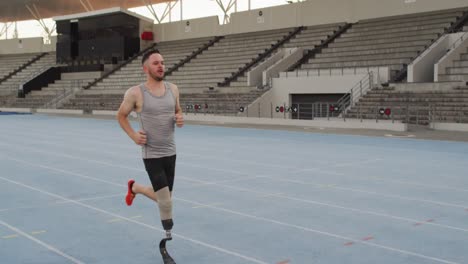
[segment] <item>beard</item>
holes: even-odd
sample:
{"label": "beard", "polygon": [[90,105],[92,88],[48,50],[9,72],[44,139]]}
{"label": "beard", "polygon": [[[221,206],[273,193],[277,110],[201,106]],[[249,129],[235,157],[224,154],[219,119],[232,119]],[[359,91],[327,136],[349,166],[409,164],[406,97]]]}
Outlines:
{"label": "beard", "polygon": [[150,72],[150,74],[149,72],[150,77],[156,81],[160,82],[160,81],[164,80],[164,73],[162,77],[161,76],[157,76],[156,74]]}

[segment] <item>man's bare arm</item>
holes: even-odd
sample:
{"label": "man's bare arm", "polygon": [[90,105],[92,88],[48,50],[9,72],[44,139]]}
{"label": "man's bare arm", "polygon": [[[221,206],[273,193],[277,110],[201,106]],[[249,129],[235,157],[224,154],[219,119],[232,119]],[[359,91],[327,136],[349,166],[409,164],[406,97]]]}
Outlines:
{"label": "man's bare arm", "polygon": [[146,144],[146,136],[145,132],[141,130],[142,131],[135,132],[131,126],[128,117],[135,108],[137,100],[136,94],[134,89],[131,88],[125,93],[123,101],[120,106],[117,115],[117,119],[121,127],[134,142],[138,145],[142,145]]}

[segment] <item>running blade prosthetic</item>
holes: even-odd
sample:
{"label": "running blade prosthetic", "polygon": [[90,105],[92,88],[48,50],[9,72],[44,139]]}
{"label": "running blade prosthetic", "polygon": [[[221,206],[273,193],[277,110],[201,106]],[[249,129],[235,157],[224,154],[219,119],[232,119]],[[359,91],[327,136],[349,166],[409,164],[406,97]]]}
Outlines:
{"label": "running blade prosthetic", "polygon": [[161,240],[159,244],[159,249],[163,259],[164,264],[176,264],[176,263],[172,257],[171,257],[167,251],[166,246],[166,242],[173,239],[172,238],[170,234],[171,233],[167,234],[166,233],[167,237]]}

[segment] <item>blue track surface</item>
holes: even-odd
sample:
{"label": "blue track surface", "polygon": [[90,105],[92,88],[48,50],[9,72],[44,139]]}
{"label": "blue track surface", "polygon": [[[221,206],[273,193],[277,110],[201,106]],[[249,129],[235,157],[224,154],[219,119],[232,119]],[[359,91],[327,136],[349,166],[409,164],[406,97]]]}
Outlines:
{"label": "blue track surface", "polygon": [[[176,132],[178,152],[174,198],[174,240],[168,243],[169,252],[178,263],[228,264],[235,263],[357,263],[468,263],[468,143],[337,135],[187,125]],[[157,246],[163,235],[156,205],[144,196],[137,196],[133,206],[127,207],[124,202],[127,178],[135,178],[139,183],[149,184],[141,159],[139,147],[130,141],[114,120],[81,119],[35,115],[6,115],[0,118],[0,263],[162,263]]]}

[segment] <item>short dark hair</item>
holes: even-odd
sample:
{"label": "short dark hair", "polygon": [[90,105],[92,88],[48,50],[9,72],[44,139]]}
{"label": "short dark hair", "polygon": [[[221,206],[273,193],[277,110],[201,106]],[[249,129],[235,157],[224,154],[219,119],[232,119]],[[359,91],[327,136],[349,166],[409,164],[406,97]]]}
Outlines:
{"label": "short dark hair", "polygon": [[160,54],[160,53],[158,49],[154,49],[150,50],[145,53],[144,54],[142,58],[142,64],[144,64],[146,60],[148,60],[149,57],[153,54]]}

